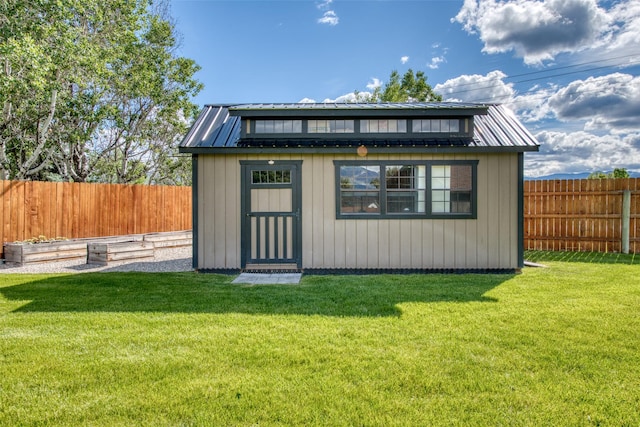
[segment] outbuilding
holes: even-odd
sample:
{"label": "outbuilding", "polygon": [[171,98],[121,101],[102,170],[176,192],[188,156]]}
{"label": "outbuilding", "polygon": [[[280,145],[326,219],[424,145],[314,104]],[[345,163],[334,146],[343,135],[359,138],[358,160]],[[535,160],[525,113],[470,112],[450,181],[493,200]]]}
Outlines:
{"label": "outbuilding", "polygon": [[193,265],[196,270],[221,272],[298,270],[310,273],[389,272],[515,272],[523,266],[523,153],[538,150],[539,144],[509,109],[497,104],[443,103],[382,103],[366,104],[322,103],[207,105],[180,145],[180,152],[193,155]]}

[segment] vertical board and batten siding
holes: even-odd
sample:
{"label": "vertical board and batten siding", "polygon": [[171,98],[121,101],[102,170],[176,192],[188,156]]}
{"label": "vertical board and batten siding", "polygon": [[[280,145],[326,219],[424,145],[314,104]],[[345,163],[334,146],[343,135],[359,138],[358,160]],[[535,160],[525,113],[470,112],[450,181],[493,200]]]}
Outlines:
{"label": "vertical board and batten siding", "polygon": [[335,196],[335,171],[334,160],[362,160],[355,155],[272,155],[268,156],[226,155],[198,155],[199,184],[198,189],[199,222],[198,233],[199,269],[236,269],[241,267],[241,221],[240,160],[302,160],[301,178],[302,192],[302,268],[332,269],[337,268],[377,269],[386,268],[437,269],[512,269],[518,267],[518,167],[517,154],[404,155],[368,155],[365,160],[477,160],[478,218],[453,220],[398,219],[336,219]]}
{"label": "vertical board and batten siding", "polygon": [[0,242],[22,241],[43,236],[50,238],[60,237],[72,238],[97,237],[130,234],[140,234],[154,232],[191,230],[191,188],[187,187],[76,183],[64,183],[29,181],[4,181],[0,182],[0,219],[2,225],[0,229]]}

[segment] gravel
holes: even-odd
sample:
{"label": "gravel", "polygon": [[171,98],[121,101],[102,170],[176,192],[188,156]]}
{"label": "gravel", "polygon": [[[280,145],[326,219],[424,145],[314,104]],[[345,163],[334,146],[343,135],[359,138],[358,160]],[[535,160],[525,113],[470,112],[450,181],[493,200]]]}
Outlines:
{"label": "gravel", "polygon": [[14,274],[64,273],[109,272],[176,272],[193,271],[192,264],[192,247],[184,247],[156,249],[154,259],[134,260],[113,262],[106,266],[100,266],[88,264],[82,259],[77,260],[50,262],[33,263],[22,266],[18,266],[10,264],[5,264],[4,260],[0,260],[0,273],[5,274],[16,273]]}

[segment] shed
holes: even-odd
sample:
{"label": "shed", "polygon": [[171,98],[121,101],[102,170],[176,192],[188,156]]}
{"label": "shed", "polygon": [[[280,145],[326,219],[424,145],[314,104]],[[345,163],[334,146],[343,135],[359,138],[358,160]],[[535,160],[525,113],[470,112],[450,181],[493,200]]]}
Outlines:
{"label": "shed", "polygon": [[540,149],[536,140],[508,109],[498,104],[442,103],[386,103],[364,104],[322,103],[206,105],[180,145],[180,152],[193,155],[193,266],[195,270],[220,272],[297,270],[311,273],[342,272],[513,272],[523,267],[523,153]]}

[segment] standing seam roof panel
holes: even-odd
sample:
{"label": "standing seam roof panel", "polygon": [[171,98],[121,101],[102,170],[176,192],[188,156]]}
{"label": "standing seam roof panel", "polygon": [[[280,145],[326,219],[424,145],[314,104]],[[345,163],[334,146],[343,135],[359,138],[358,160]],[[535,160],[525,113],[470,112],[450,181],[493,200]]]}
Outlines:
{"label": "standing seam roof panel", "polygon": [[[474,134],[473,141],[469,143],[468,147],[539,147],[537,141],[526,128],[522,125],[511,111],[500,105],[489,105],[487,114],[474,115]],[[230,116],[228,106],[207,105],[179,146],[186,148],[229,148],[238,147],[241,135],[241,116]],[[349,104],[349,108],[355,108],[355,104]],[[369,104],[374,108],[380,104]],[[403,104],[392,104],[399,108]],[[296,104],[281,104],[285,105],[298,105]],[[367,104],[359,104],[368,107]],[[249,103],[248,107],[254,105]],[[406,104],[412,106],[416,104]]]}

